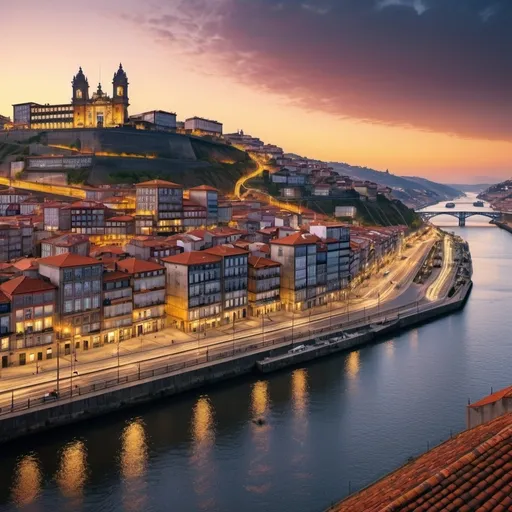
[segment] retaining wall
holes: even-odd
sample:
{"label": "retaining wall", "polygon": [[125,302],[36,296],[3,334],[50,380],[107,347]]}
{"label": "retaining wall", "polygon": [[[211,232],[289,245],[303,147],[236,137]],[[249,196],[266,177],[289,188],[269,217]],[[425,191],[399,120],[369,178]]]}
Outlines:
{"label": "retaining wall", "polygon": [[[150,378],[132,385],[123,385],[82,398],[61,401],[5,416],[0,419],[0,442],[5,442],[21,436],[45,430],[52,427],[68,424],[111,412],[130,406],[173,395],[207,385],[250,373],[255,369],[257,363],[266,357],[286,353],[289,346],[270,349],[264,349],[256,353],[219,362],[206,363],[200,367],[167,375]],[[328,355],[333,352],[351,350],[372,342],[384,335],[402,330],[420,324],[461,309],[467,300],[472,286],[472,281],[461,292],[459,298],[427,311],[412,314],[402,317],[388,327],[383,328],[377,332],[371,331],[350,339],[343,340],[333,345],[334,351],[329,346],[319,347],[308,360]],[[299,358],[276,369],[306,361]],[[296,355],[310,356],[310,352]],[[330,334],[334,338],[337,334]]]}

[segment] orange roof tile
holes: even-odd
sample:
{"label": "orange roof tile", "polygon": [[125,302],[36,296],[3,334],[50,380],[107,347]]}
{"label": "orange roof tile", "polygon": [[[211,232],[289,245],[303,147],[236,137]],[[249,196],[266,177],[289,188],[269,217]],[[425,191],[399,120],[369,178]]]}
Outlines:
{"label": "orange roof tile", "polygon": [[221,257],[214,254],[210,254],[205,251],[192,251],[190,252],[186,252],[178,255],[172,256],[167,257],[162,259],[164,262],[190,266],[191,265],[197,265],[213,263],[217,263],[222,261]]}
{"label": "orange roof tile", "polygon": [[510,386],[491,394],[476,402],[469,405],[469,407],[474,408],[479,407],[493,403],[498,401],[506,397],[512,396],[512,386]]}
{"label": "orange roof tile", "polygon": [[164,267],[156,263],[149,261],[142,260],[135,258],[128,258],[117,262],[118,269],[119,269],[125,272],[132,273],[149,272],[159,270],[163,270]]}
{"label": "orange roof tile", "polygon": [[39,260],[39,265],[45,265],[57,267],[61,268],[82,266],[98,264],[102,263],[93,258],[85,256],[81,256],[76,254],[70,253],[64,253],[59,255],[55,256],[46,257]]}
{"label": "orange roof tile", "polygon": [[215,255],[221,256],[229,256],[244,255],[248,254],[248,251],[241,248],[228,245],[220,245],[205,250],[204,252]]}
{"label": "orange roof tile", "polygon": [[106,222],[112,222],[110,221],[121,222],[131,222],[135,220],[134,217],[128,215],[124,215],[124,216],[111,217],[111,218],[106,219]]}
{"label": "orange roof tile", "polygon": [[0,303],[9,303],[10,301],[10,300],[4,293],[0,291]]}
{"label": "orange roof tile", "polygon": [[104,282],[120,280],[125,279],[127,279],[127,273],[118,271],[107,271],[109,272],[104,272],[103,276],[103,280]]}
{"label": "orange roof tile", "polygon": [[509,413],[458,435],[403,466],[370,486],[342,501],[328,510],[335,512],[409,512],[443,510],[456,512],[483,510],[506,512],[512,510],[512,413]]}
{"label": "orange roof tile", "polygon": [[291,246],[316,244],[321,239],[315,235],[310,234],[306,233],[302,233],[298,232],[279,239],[271,240],[271,244],[280,245],[286,245]]}
{"label": "orange roof tile", "polygon": [[38,262],[36,258],[24,258],[19,260],[12,264],[12,266],[21,271],[32,269],[37,269],[38,267]]}
{"label": "orange roof tile", "polygon": [[0,285],[0,290],[9,297],[14,296],[12,295],[28,294],[45,291],[53,290],[57,289],[54,285],[44,280],[25,276],[19,276]]}
{"label": "orange roof tile", "polygon": [[147,187],[168,188],[183,188],[183,186],[175,183],[163,180],[151,180],[144,182],[135,184],[135,187],[139,188],[142,187]]}
{"label": "orange roof tile", "polygon": [[253,256],[249,256],[248,261],[250,267],[257,268],[280,267],[281,265],[280,263],[266,258]]}
{"label": "orange roof tile", "polygon": [[218,192],[216,188],[206,185],[202,185],[188,189],[191,191],[211,191]]}

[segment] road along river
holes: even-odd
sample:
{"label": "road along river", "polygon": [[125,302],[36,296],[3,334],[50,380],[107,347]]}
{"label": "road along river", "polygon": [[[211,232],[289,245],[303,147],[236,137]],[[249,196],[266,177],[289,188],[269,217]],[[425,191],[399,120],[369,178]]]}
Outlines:
{"label": "road along river", "polygon": [[[473,291],[463,311],[372,346],[262,378],[249,378],[227,383],[199,393],[191,393],[162,402],[25,439],[3,446],[0,470],[0,511],[28,510],[110,511],[258,511],[277,512],[285,509],[300,512],[318,511],[393,469],[464,427],[467,398],[476,399],[510,383],[510,347],[512,286],[507,276],[512,275],[512,235],[475,218],[469,219],[467,228],[447,227],[469,241],[473,259]],[[438,217],[435,223],[457,225],[457,220]],[[252,420],[266,418],[262,427]]]}

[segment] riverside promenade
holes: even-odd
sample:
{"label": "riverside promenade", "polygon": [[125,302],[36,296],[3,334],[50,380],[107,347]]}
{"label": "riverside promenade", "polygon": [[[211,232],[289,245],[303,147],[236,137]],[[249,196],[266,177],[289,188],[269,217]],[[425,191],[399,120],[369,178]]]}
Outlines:
{"label": "riverside promenade", "polygon": [[[79,376],[70,375],[62,380],[58,399],[46,402],[41,398],[49,382],[30,384],[30,379],[26,379],[26,384],[1,394],[0,441],[6,441],[25,434],[103,414],[124,407],[177,393],[252,372],[261,359],[285,353],[293,346],[313,343],[320,337],[327,339],[349,329],[367,329],[371,335],[360,339],[360,344],[368,343],[378,339],[378,333],[372,326],[395,319],[394,329],[403,329],[455,311],[463,306],[471,288],[471,279],[460,280],[461,259],[459,252],[458,264],[446,257],[442,269],[420,286],[412,281],[421,270],[430,251],[429,250],[403,278],[409,284],[381,298],[380,291],[376,303],[367,302],[360,308],[324,312],[313,318],[304,315],[268,333],[263,330],[216,344],[203,346],[198,342],[197,346],[139,362],[129,362],[121,364],[118,356],[117,366]],[[336,350],[348,350],[356,347],[337,343]],[[430,294],[433,300],[425,298]]]}

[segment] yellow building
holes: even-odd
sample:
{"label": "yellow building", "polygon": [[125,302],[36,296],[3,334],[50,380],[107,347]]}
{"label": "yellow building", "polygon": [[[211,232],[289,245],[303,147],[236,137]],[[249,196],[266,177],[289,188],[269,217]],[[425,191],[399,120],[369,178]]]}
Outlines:
{"label": "yellow building", "polygon": [[102,90],[100,83],[97,89],[90,98],[88,80],[80,66],[78,73],[73,77],[72,84],[73,94],[71,104],[46,105],[30,102],[13,105],[13,127],[45,130],[58,129],[87,128],[110,128],[124,125],[128,120],[128,108],[129,104],[128,93],[128,81],[126,73],[121,64],[114,75],[112,83],[112,98]]}

